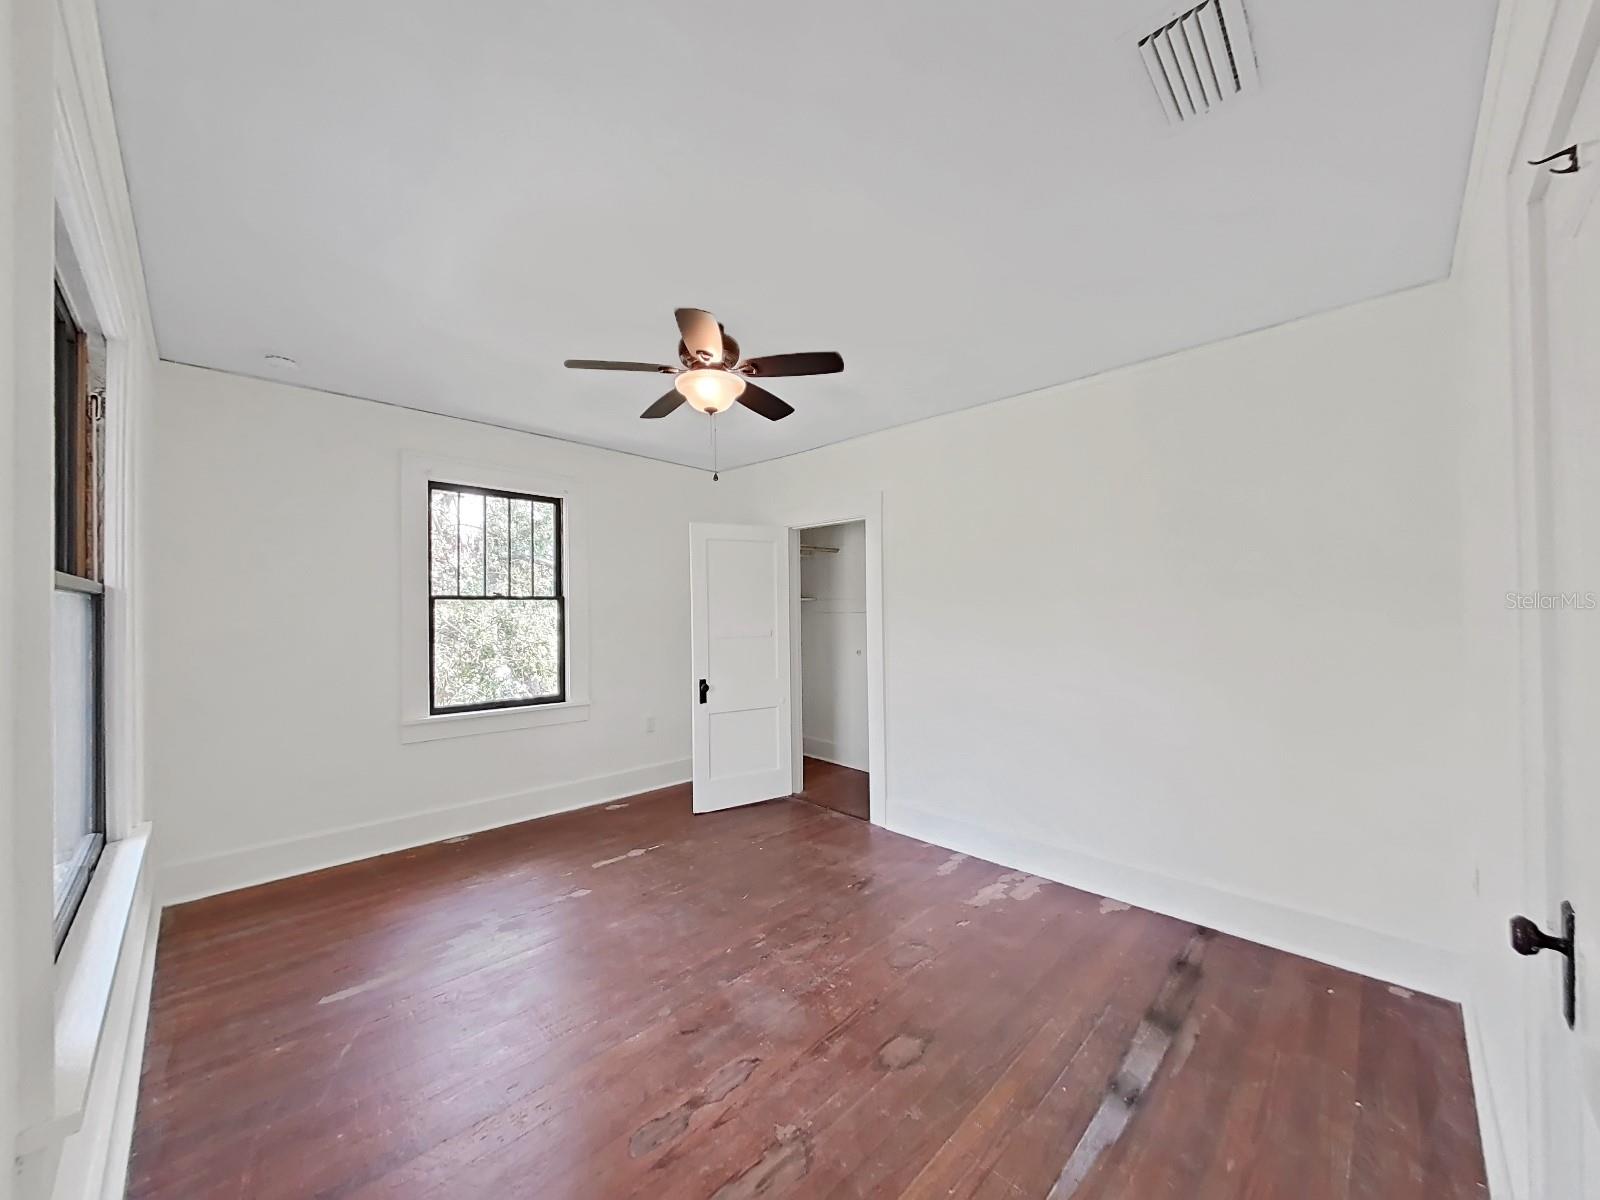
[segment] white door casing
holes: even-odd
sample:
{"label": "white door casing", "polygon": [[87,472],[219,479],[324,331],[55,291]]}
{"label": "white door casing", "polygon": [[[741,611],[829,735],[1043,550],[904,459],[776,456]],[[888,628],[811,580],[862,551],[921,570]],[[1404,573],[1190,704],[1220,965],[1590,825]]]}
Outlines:
{"label": "white door casing", "polygon": [[789,535],[785,526],[691,524],[691,697],[693,740],[693,806],[695,812],[710,812],[791,794],[791,684]]}

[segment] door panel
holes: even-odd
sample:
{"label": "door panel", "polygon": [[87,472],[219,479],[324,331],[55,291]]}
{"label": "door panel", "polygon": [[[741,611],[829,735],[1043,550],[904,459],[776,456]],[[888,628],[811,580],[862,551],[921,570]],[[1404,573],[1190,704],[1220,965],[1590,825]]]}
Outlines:
{"label": "door panel", "polygon": [[789,570],[788,532],[784,527],[695,524],[691,526],[691,590],[693,690],[694,810],[708,812],[790,794],[791,772]]}
{"label": "door panel", "polygon": [[1568,1030],[1561,1011],[1561,960],[1549,953],[1539,968],[1547,982],[1535,1018],[1535,1050],[1541,1065],[1544,1120],[1544,1188],[1549,1195],[1600,1196],[1600,198],[1600,79],[1591,68],[1571,120],[1570,138],[1584,148],[1581,172],[1551,180],[1535,219],[1543,243],[1549,400],[1544,420],[1542,496],[1547,535],[1540,563],[1540,623],[1548,706],[1545,911],[1538,916],[1545,929],[1557,930],[1560,901],[1569,899],[1577,913],[1578,1006],[1576,1027]]}
{"label": "door panel", "polygon": [[754,708],[727,712],[713,712],[708,715],[708,764],[711,777],[723,779],[771,769],[781,766],[774,758],[778,741],[774,713],[771,709]]}

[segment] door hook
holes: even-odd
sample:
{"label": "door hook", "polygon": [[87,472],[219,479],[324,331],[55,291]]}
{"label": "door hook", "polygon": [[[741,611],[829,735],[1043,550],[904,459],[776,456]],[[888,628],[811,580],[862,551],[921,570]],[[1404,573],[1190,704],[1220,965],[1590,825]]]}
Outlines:
{"label": "door hook", "polygon": [[1528,166],[1540,166],[1554,163],[1558,160],[1564,160],[1564,165],[1554,165],[1549,168],[1552,174],[1565,175],[1577,173],[1580,169],[1579,150],[1575,144],[1539,160],[1529,161]]}

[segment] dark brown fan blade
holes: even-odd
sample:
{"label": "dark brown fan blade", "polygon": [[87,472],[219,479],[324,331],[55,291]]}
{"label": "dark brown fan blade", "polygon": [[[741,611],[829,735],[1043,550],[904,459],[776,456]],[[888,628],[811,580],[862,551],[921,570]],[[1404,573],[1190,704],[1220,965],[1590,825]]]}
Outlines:
{"label": "dark brown fan blade", "polygon": [[794,410],[790,405],[771,393],[752,383],[747,383],[745,389],[738,398],[738,402],[767,419],[775,421],[790,415]]}
{"label": "dark brown fan blade", "polygon": [[719,324],[713,315],[703,310],[688,308],[681,308],[674,311],[683,342],[692,355],[701,356],[712,362],[721,362],[723,358],[723,342]]}
{"label": "dark brown fan blade", "polygon": [[577,369],[659,373],[673,374],[676,369],[665,365],[631,362],[601,360],[569,359],[564,362],[564,367]]}
{"label": "dark brown fan blade", "polygon": [[841,372],[844,368],[842,356],[835,352],[802,352],[765,356],[749,359],[739,369],[752,377],[787,377],[816,375]]}
{"label": "dark brown fan blade", "polygon": [[675,389],[666,393],[639,415],[644,419],[655,419],[664,417],[674,411],[685,401],[685,397]]}

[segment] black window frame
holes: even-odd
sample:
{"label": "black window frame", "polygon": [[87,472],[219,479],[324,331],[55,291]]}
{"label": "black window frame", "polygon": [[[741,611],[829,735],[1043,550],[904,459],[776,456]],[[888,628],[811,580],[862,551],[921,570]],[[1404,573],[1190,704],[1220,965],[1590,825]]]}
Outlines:
{"label": "black window frame", "polygon": [[[443,716],[526,708],[565,703],[568,695],[568,623],[565,548],[565,500],[560,497],[430,479],[427,492],[428,642],[429,716]],[[436,695],[436,606],[439,601],[555,600],[559,614],[558,689],[554,695],[462,705],[439,706]],[[457,593],[436,594],[433,585],[433,496],[440,491],[549,505],[554,512],[554,594],[540,594],[535,587],[537,573],[530,562],[529,594],[488,594],[487,537],[484,541],[484,567],[485,595],[460,595],[459,534],[457,542]],[[510,585],[508,544],[508,591]]]}

